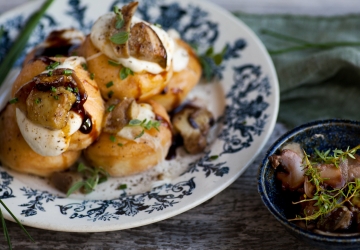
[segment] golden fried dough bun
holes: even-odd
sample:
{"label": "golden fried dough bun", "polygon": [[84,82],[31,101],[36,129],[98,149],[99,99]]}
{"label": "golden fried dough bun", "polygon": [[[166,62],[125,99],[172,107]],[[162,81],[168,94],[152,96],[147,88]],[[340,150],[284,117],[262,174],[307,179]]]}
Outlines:
{"label": "golden fried dough bun", "polygon": [[85,39],[85,35],[79,30],[72,28],[66,28],[68,29],[54,30],[46,37],[45,41],[39,44],[30,51],[25,57],[23,65],[34,59],[42,56],[51,57],[57,57],[61,56],[64,57],[68,57],[73,56],[78,54],[77,49],[80,48]]}
{"label": "golden fried dough bun", "polygon": [[99,17],[92,27],[90,35],[86,39],[83,48],[78,51],[87,59],[89,71],[93,73],[101,91],[103,98],[107,100],[112,97],[120,99],[127,97],[142,101],[146,100],[159,93],[164,89],[172,75],[172,60],[174,49],[174,40],[160,27],[142,20],[134,15],[138,6],[138,2],[132,2],[119,9],[116,6],[113,13],[108,13]]}
{"label": "golden fried dough bun", "polygon": [[[98,84],[99,88],[104,99],[108,100],[111,96],[115,98],[122,99],[126,97],[130,98],[134,98],[141,101],[148,99],[153,96],[160,93],[168,83],[172,75],[172,69],[157,74],[153,74],[145,71],[139,72],[134,72],[133,75],[129,74],[123,81],[120,77],[120,72],[123,67],[122,65],[114,66],[109,64],[109,61],[114,61],[99,51],[93,44],[89,36],[86,39],[82,49],[84,57],[87,58],[87,64],[89,72],[94,73],[94,78]],[[113,82],[112,86],[108,87],[109,82]]]}
{"label": "golden fried dough bun", "polygon": [[64,170],[68,168],[77,161],[82,151],[68,151],[58,156],[46,157],[40,155],[36,153],[31,149],[23,138],[19,129],[16,123],[15,111],[16,105],[10,104],[0,113],[0,160],[3,166],[8,167],[19,172],[28,173],[43,176],[47,176],[54,172]]}
{"label": "golden fried dough bun", "polygon": [[[102,167],[112,176],[118,177],[122,176],[126,176],[142,172],[149,169],[165,159],[169,148],[171,144],[172,136],[168,115],[162,106],[153,101],[149,101],[150,105],[142,103],[138,105],[134,100],[126,99],[121,102],[115,102],[111,99],[109,103],[117,103],[113,110],[114,114],[108,114],[105,122],[104,129],[98,140],[84,151],[85,158],[94,166]],[[139,121],[143,121],[147,119],[145,123],[150,122],[161,122],[157,128],[146,129],[140,126],[134,126],[124,125],[131,123],[135,120]],[[113,107],[112,104],[108,103],[107,107]],[[151,118],[149,120],[149,113]]]}
{"label": "golden fried dough bun", "polygon": [[28,62],[23,68],[13,85],[12,94],[18,100],[15,111],[19,128],[25,140],[34,151],[44,156],[56,156],[68,150],[81,150],[87,147],[97,138],[100,133],[104,111],[104,103],[99,90],[95,81],[91,79],[88,71],[84,70],[82,66],[86,61],[82,57],[56,58],[40,57]]}
{"label": "golden fried dough bun", "polygon": [[189,57],[188,62],[185,68],[180,71],[174,71],[173,75],[170,80],[163,92],[152,97],[151,99],[154,100],[163,106],[164,106],[167,111],[171,111],[180,105],[185,99],[188,94],[195,86],[199,81],[202,73],[202,69],[196,55],[191,47],[185,42],[180,39],[176,39],[176,43],[178,47],[183,48],[187,53]]}

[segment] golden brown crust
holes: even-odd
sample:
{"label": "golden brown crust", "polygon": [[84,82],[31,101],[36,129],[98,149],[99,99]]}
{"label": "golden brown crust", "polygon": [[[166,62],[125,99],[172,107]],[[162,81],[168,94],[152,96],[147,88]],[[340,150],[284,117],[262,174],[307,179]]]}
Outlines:
{"label": "golden brown crust", "polygon": [[[89,71],[95,74],[95,79],[98,85],[102,95],[105,100],[109,100],[108,94],[111,90],[113,93],[113,97],[118,99],[129,98],[134,98],[141,101],[146,100],[159,93],[164,89],[172,75],[172,70],[158,74],[153,74],[146,72],[133,73],[135,75],[129,75],[125,80],[120,80],[119,73],[122,67],[121,65],[117,66],[109,65],[109,58],[103,54],[95,55],[99,53],[99,50],[93,45],[89,36],[87,36],[86,40],[81,50],[82,55],[88,60],[87,62]],[[109,87],[105,86],[112,81],[114,86]]]}
{"label": "golden brown crust", "polygon": [[[92,122],[93,127],[90,133],[86,134],[79,131],[79,130],[72,135],[70,143],[68,150],[81,150],[85,148],[91,144],[99,136],[101,129],[102,122],[104,111],[104,102],[102,98],[98,87],[96,82],[90,78],[90,73],[83,69],[81,65],[77,65],[74,70],[77,77],[81,82],[83,86],[88,97],[84,104],[84,108],[86,112],[90,115]],[[42,73],[48,65],[47,63],[40,59],[32,60],[25,64],[25,65],[17,78],[14,83],[12,91],[12,96],[25,84],[32,80],[36,76]],[[61,62],[62,62],[67,58],[62,57],[60,58],[49,58]]]}
{"label": "golden brown crust", "polygon": [[138,141],[130,140],[117,136],[115,141],[110,140],[111,133],[102,132],[98,140],[84,151],[85,156],[93,166],[102,167],[112,176],[120,177],[121,176],[126,176],[142,172],[151,168],[160,162],[165,158],[171,143],[171,129],[169,125],[169,118],[166,112],[162,106],[152,101],[150,103],[152,106],[155,114],[163,119],[158,131],[153,128],[145,133]]}
{"label": "golden brown crust", "polygon": [[23,138],[16,122],[15,109],[15,105],[9,105],[0,113],[0,160],[3,165],[19,172],[34,174],[41,176],[47,176],[54,172],[64,170],[68,168],[76,162],[82,151],[68,151],[58,156],[50,157],[45,157],[36,153],[31,149]]}
{"label": "golden brown crust", "polygon": [[167,111],[171,111],[181,104],[185,99],[188,94],[195,86],[199,81],[202,73],[202,69],[196,55],[191,47],[185,42],[177,38],[176,43],[187,51],[189,55],[189,61],[187,67],[183,70],[179,72],[174,72],[173,75],[163,93],[157,94],[150,99],[154,100],[164,106]]}

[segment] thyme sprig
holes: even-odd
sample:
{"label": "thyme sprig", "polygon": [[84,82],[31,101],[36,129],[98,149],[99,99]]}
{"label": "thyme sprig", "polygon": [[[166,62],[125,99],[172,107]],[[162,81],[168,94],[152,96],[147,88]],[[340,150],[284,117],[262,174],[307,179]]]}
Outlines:
{"label": "thyme sprig", "polygon": [[279,39],[295,43],[300,45],[298,45],[289,47],[283,49],[275,50],[268,50],[269,54],[274,55],[282,54],[284,53],[302,50],[311,49],[329,49],[337,47],[346,46],[360,46],[360,42],[343,41],[339,41],[322,43],[314,43],[294,37],[293,37],[273,31],[265,29],[262,29],[260,32],[263,34]]}
{"label": "thyme sprig", "polygon": [[331,155],[329,150],[322,152],[316,149],[315,152],[316,156],[311,160],[304,150],[304,175],[308,177],[309,182],[315,186],[315,192],[313,198],[306,198],[297,202],[293,202],[293,204],[298,204],[306,202],[314,202],[313,206],[317,207],[316,212],[310,215],[307,215],[304,210],[305,215],[304,217],[297,215],[294,219],[290,219],[290,221],[301,220],[309,221],[318,219],[319,217],[322,218],[336,209],[342,207],[347,202],[351,203],[351,199],[359,195],[360,195],[360,179],[356,179],[352,182],[348,182],[345,186],[340,189],[326,189],[323,184],[326,179],[321,177],[319,169],[315,166],[319,164],[333,164],[338,167],[340,163],[349,157],[354,159],[356,151],[360,149],[360,145],[359,145],[351,149],[347,148],[345,151],[338,149],[332,150],[333,154]]}
{"label": "thyme sprig", "polygon": [[202,67],[203,71],[203,77],[208,81],[210,81],[213,77],[213,69],[212,65],[216,65],[217,66],[221,65],[222,62],[225,54],[227,50],[227,46],[225,46],[220,52],[216,53],[215,54],[214,49],[213,47],[209,47],[203,54],[199,54],[196,47],[195,49],[198,55],[198,58]]}
{"label": "thyme sprig", "polygon": [[148,130],[152,129],[153,128],[159,131],[159,128],[161,124],[161,122],[156,120],[149,120],[145,119],[141,121],[142,120],[137,119],[133,119],[131,120],[130,120],[128,125],[131,126],[139,126],[143,128],[141,132],[133,139],[136,139],[141,137],[144,135],[145,129]]}
{"label": "thyme sprig", "polygon": [[146,129],[147,130],[151,130],[149,129],[154,128],[158,131],[159,131],[159,127],[161,124],[161,122],[156,120],[149,120],[145,119],[141,121],[142,120],[137,119],[133,119],[129,121],[129,125],[132,126],[140,126]]}
{"label": "thyme sprig", "polygon": [[99,167],[92,168],[86,166],[82,163],[81,162],[78,166],[77,170],[78,172],[83,174],[84,176],[84,180],[74,183],[69,189],[67,193],[67,196],[82,188],[83,188],[84,193],[88,194],[94,191],[95,187],[99,184],[106,181],[109,175],[103,168]]}
{"label": "thyme sprig", "polygon": [[359,194],[360,190],[360,179],[355,179],[355,182],[348,182],[343,188],[339,189],[328,190],[322,189],[315,193],[314,197],[310,199],[305,199],[292,204],[297,204],[311,201],[315,201],[314,206],[318,207],[318,210],[314,213],[310,215],[306,215],[304,218],[298,215],[294,219],[290,219],[290,221],[299,220],[307,220],[305,221],[315,220],[322,217],[338,208],[342,207],[346,202],[351,202],[351,199]]}
{"label": "thyme sprig", "polygon": [[351,149],[349,147],[344,151],[340,149],[337,149],[333,150],[333,154],[331,156],[330,154],[330,150],[328,150],[324,152],[320,152],[319,150],[315,149],[316,156],[314,159],[314,161],[319,163],[320,162],[327,164],[333,164],[337,167],[339,167],[340,162],[345,160],[345,159],[349,157],[353,159],[355,159],[355,155],[356,151],[360,149],[360,145],[357,146]]}

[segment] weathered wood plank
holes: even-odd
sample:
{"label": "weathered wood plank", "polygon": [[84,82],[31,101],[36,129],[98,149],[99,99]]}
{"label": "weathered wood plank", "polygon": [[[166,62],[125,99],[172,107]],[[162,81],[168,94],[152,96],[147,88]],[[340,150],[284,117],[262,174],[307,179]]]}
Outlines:
{"label": "weathered wood plank", "polygon": [[[278,125],[272,137],[263,151],[239,179],[219,194],[196,208],[174,217],[151,225],[120,231],[93,233],[77,233],[55,232],[32,228],[27,229],[36,241],[34,244],[30,242],[15,223],[7,222],[13,243],[14,249],[114,249],[118,248],[125,249],[306,249],[314,249],[297,240],[292,236],[275,220],[262,203],[257,191],[257,182],[256,182],[258,167],[269,145],[284,132],[284,128]],[[0,237],[1,248],[6,248],[5,239]]]}

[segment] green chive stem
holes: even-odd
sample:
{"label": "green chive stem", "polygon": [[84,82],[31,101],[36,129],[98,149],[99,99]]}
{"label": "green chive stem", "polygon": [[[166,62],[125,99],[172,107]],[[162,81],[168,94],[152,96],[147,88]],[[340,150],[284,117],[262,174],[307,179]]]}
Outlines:
{"label": "green chive stem", "polygon": [[17,59],[21,54],[24,49],[31,34],[41,18],[49,7],[53,2],[55,0],[47,0],[42,6],[39,11],[33,14],[26,23],[23,29],[11,47],[9,51],[0,65],[0,87],[13,66]]}
{"label": "green chive stem", "polygon": [[12,249],[11,240],[9,236],[8,231],[4,217],[2,213],[1,207],[0,209],[0,213],[1,221],[2,225],[5,238],[8,244],[10,250]]}
{"label": "green chive stem", "polygon": [[32,242],[36,242],[34,240],[27,231],[21,223],[16,217],[5,204],[0,198],[0,203],[7,211],[16,222],[21,228],[24,232],[29,238]]}

